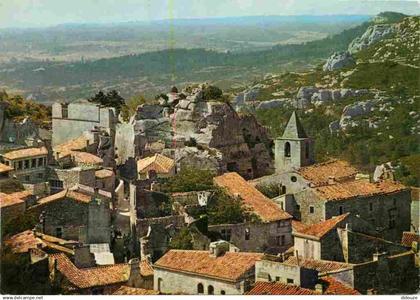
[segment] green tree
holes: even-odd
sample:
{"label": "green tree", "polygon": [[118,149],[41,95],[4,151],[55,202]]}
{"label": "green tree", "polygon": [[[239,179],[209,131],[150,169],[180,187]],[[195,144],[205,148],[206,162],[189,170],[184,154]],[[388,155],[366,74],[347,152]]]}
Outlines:
{"label": "green tree", "polygon": [[170,241],[169,246],[170,249],[174,249],[191,250],[193,249],[192,238],[189,230],[187,227],[183,227]]}
{"label": "green tree", "polygon": [[105,94],[103,91],[100,91],[92,97],[88,99],[88,101],[101,104],[102,105],[108,107],[113,107],[117,109],[117,111],[120,111],[123,106],[125,105],[125,101],[124,98],[119,95],[119,93],[115,90],[111,90]]}
{"label": "green tree", "polygon": [[214,173],[211,171],[203,169],[191,168],[182,168],[181,171],[174,176],[168,179],[162,186],[162,191],[166,193],[183,192],[196,191],[212,189],[213,187],[213,181]]}

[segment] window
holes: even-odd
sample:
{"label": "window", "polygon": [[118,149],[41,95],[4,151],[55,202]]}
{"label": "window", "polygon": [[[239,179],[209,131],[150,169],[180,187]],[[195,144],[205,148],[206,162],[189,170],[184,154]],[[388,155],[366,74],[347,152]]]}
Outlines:
{"label": "window", "polygon": [[310,206],[309,209],[309,211],[312,215],[314,212],[314,206]]}
{"label": "window", "polygon": [[31,162],[31,168],[35,168],[36,166],[36,159],[32,159]]}
{"label": "window", "polygon": [[158,288],[157,286],[158,291],[162,291],[163,279],[162,278],[158,278]]}
{"label": "window", "polygon": [[28,182],[30,181],[30,176],[28,175],[25,176],[25,181]]}
{"label": "window", "polygon": [[51,188],[55,188],[58,189],[63,188],[63,182],[59,180],[51,180],[49,181],[50,185]]}
{"label": "window", "polygon": [[62,118],[68,118],[68,109],[67,104],[63,104],[62,107]]}
{"label": "window", "polygon": [[38,173],[38,175],[37,175],[39,179],[42,179],[43,177],[43,173]]}
{"label": "window", "polygon": [[62,238],[63,234],[62,229],[62,227],[57,227],[55,231],[56,231],[56,237],[61,238]]}
{"label": "window", "polygon": [[295,176],[291,176],[291,180],[292,182],[296,182],[297,181],[297,177]]}
{"label": "window", "polygon": [[220,294],[223,295],[225,295],[227,293],[223,290],[221,290]]}
{"label": "window", "polygon": [[283,225],[282,221],[277,221],[277,228],[279,228],[283,226]]}
{"label": "window", "polygon": [[310,148],[309,143],[305,143],[305,158],[308,159],[309,159],[309,146]]}
{"label": "window", "polygon": [[284,209],[284,203],[282,202],[280,202],[280,206],[283,211]]}
{"label": "window", "polygon": [[296,204],[296,210],[300,211],[300,205]]}
{"label": "window", "polygon": [[277,275],[275,280],[278,282],[282,279],[278,276]]}
{"label": "window", "polygon": [[214,287],[211,285],[209,285],[207,289],[208,295],[213,295],[214,293]]}
{"label": "window", "polygon": [[275,239],[277,239],[277,246],[284,246],[285,244],[285,237],[286,236],[282,235],[280,236],[279,236]]}
{"label": "window", "polygon": [[24,168],[27,169],[28,169],[30,164],[30,160],[25,160],[24,163]]}
{"label": "window", "polygon": [[394,209],[390,209],[388,213],[389,213],[389,228],[391,229],[396,227],[396,210]]}
{"label": "window", "polygon": [[395,207],[397,203],[396,204],[396,199],[394,197],[393,202],[393,206]]}
{"label": "window", "polygon": [[284,156],[287,157],[291,157],[291,146],[289,142],[286,142],[284,148]]}
{"label": "window", "polygon": [[294,282],[294,280],[293,279],[287,278],[287,283],[289,284],[293,284]]}
{"label": "window", "polygon": [[342,215],[344,212],[343,206],[339,206],[339,215]]}
{"label": "window", "polygon": [[282,186],[281,189],[281,194],[286,194],[286,186]]}
{"label": "window", "polygon": [[43,158],[38,158],[38,165],[39,167],[43,166]]}
{"label": "window", "polygon": [[204,294],[204,288],[202,283],[199,283],[197,286],[197,293],[200,294]]}
{"label": "window", "polygon": [[369,203],[369,211],[373,211],[373,203]]}
{"label": "window", "polygon": [[18,164],[18,168],[20,171],[23,167],[23,165],[22,161],[19,161]]}
{"label": "window", "polygon": [[245,230],[245,240],[249,240],[250,238],[250,230],[251,229],[247,228]]}

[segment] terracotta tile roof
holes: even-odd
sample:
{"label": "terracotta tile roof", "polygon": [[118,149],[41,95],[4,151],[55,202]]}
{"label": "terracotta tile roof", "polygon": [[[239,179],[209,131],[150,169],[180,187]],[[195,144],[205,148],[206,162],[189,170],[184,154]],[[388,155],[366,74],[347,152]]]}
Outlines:
{"label": "terracotta tile roof", "polygon": [[340,200],[358,197],[368,197],[376,195],[383,195],[390,194],[401,191],[407,190],[407,187],[397,182],[392,181],[388,180],[376,183],[372,183],[366,180],[355,180],[351,181],[322,186],[315,188],[315,192],[324,200],[329,201]]}
{"label": "terracotta tile roof", "polygon": [[299,174],[307,180],[316,186],[327,184],[330,177],[333,177],[335,181],[341,182],[346,180],[353,179],[358,172],[358,170],[350,165],[348,162],[340,160],[331,160],[326,162],[313,165],[301,168],[298,171]]}
{"label": "terracotta tile roof", "polygon": [[60,200],[67,198],[69,198],[76,201],[84,203],[88,203],[91,201],[92,197],[88,195],[66,189],[62,191],[51,195],[44,198],[40,199],[34,207],[41,205],[44,205],[55,201]]}
{"label": "terracotta tile roof", "polygon": [[236,281],[248,271],[255,266],[255,263],[263,257],[263,253],[228,252],[218,257],[211,256],[208,251],[182,250],[170,250],[154,264],[154,266],[179,272],[183,272],[192,273],[206,277],[217,278],[232,281]]}
{"label": "terracotta tile roof", "polygon": [[329,295],[360,295],[360,293],[356,290],[349,286],[339,281],[332,277],[328,276],[326,277],[322,277],[321,280],[325,285],[325,287],[324,294]]}
{"label": "terracotta tile roof", "polygon": [[153,156],[149,157],[138,160],[137,164],[137,168],[139,173],[146,173],[151,170],[153,170],[157,172],[155,173],[161,174],[165,174],[170,172],[175,165],[175,161],[172,159],[160,154],[156,154]]}
{"label": "terracotta tile roof", "polygon": [[342,215],[334,217],[325,221],[311,225],[305,227],[298,230],[293,233],[298,236],[300,235],[311,236],[315,237],[319,239],[326,235],[329,232],[334,229],[338,226],[340,222],[344,221],[350,214],[351,213],[347,213]]}
{"label": "terracotta tile roof", "polygon": [[254,286],[250,291],[245,294],[248,295],[320,295],[320,293],[314,290],[304,288],[294,285],[290,284],[286,284],[278,282],[263,282],[257,281]]}
{"label": "terracotta tile roof", "polygon": [[70,254],[70,255],[74,255],[74,251],[63,245],[71,245],[77,243],[74,241],[70,241],[61,239],[51,236],[39,233],[34,233],[31,229],[26,231],[22,232],[15,235],[6,240],[5,244],[10,247],[14,253],[25,253],[29,251],[29,249],[37,248],[39,247],[43,249],[45,248],[49,248]]}
{"label": "terracotta tile roof", "polygon": [[141,259],[140,264],[141,275],[146,277],[149,276],[153,276],[154,274],[154,270],[152,264],[147,260],[142,260]]}
{"label": "terracotta tile roof", "polygon": [[101,178],[105,178],[112,177],[114,174],[115,173],[111,170],[105,169],[100,169],[102,170],[97,170],[95,173],[95,177],[98,178],[103,179]]}
{"label": "terracotta tile roof", "polygon": [[93,154],[85,152],[73,151],[71,151],[71,155],[74,160],[76,163],[77,164],[82,164],[97,165],[101,165],[103,162],[103,160],[99,157]]}
{"label": "terracotta tile roof", "polygon": [[116,295],[159,295],[160,293],[158,291],[145,289],[141,288],[136,288],[123,285],[111,294]]}
{"label": "terracotta tile roof", "polygon": [[[67,279],[71,284],[80,289],[88,288],[98,286],[104,286],[127,282],[129,278],[130,267],[128,263],[110,265],[79,269],[73,264],[67,256],[62,253],[50,255],[51,259],[56,260],[58,269]],[[140,267],[141,268],[145,262],[142,260]],[[140,269],[143,276],[148,276],[143,273],[142,269]]]}
{"label": "terracotta tile roof", "polygon": [[89,140],[86,136],[82,135],[77,138],[68,141],[61,144],[55,146],[53,149],[54,152],[58,152],[60,153],[60,157],[63,156],[73,150],[74,151],[80,151],[85,150],[89,141]]}
{"label": "terracotta tile roof", "polygon": [[2,155],[5,159],[12,160],[20,159],[30,157],[41,156],[45,156],[48,154],[48,150],[44,147],[41,147],[37,148],[29,148],[12,151]]}
{"label": "terracotta tile roof", "polygon": [[3,173],[8,172],[13,170],[13,168],[4,164],[0,163],[0,173]]}
{"label": "terracotta tile roof", "polygon": [[226,189],[231,196],[240,196],[245,206],[250,209],[264,221],[268,222],[293,218],[288,213],[280,209],[275,203],[265,196],[252,185],[235,172],[231,173],[226,173],[220,176],[214,178],[214,183],[218,186]]}
{"label": "terracotta tile roof", "polygon": [[304,258],[299,256],[298,260],[296,256],[289,256],[284,262],[284,264],[287,264],[296,266],[298,265],[305,268],[312,269],[316,270],[321,273],[330,272],[346,269],[352,268],[353,266],[352,264],[340,262],[323,260],[317,260]]}
{"label": "terracotta tile roof", "polygon": [[296,220],[292,220],[292,229],[294,232],[298,232],[301,231],[309,225],[307,225],[301,222]]}
{"label": "terracotta tile roof", "polygon": [[420,243],[420,235],[416,233],[412,232],[403,232],[403,234],[401,244],[407,247],[411,247],[413,242],[417,242]]}
{"label": "terracotta tile roof", "polygon": [[16,192],[9,194],[1,193],[0,191],[0,206],[1,208],[14,205],[17,205],[25,202],[25,198],[32,196],[34,196],[28,191],[19,191],[21,192]]}

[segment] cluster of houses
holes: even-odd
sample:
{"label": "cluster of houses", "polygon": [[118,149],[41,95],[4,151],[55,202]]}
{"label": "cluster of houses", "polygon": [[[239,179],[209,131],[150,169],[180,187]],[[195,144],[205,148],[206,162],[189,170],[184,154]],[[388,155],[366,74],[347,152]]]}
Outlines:
{"label": "cluster of houses", "polygon": [[[378,169],[373,177],[362,173],[345,161],[337,160],[315,163],[314,140],[308,137],[297,115],[293,113],[282,136],[274,141],[274,174],[249,180],[234,172],[218,173],[213,180],[214,187],[222,190],[254,216],[241,223],[209,224],[190,213],[195,210],[205,209],[214,190],[207,190],[167,194],[160,190],[161,183],[180,172],[176,159],[170,155],[171,151],[151,150],[147,153],[130,153],[130,166],[135,172],[135,178],[127,178],[127,165],[120,165],[118,154],[124,150],[115,146],[115,136],[119,122],[115,109],[85,102],[53,105],[52,136],[48,139],[39,139],[30,146],[3,141],[8,146],[0,148],[0,199],[2,223],[12,226],[28,214],[34,214],[39,221],[34,228],[9,236],[3,236],[4,245],[16,254],[29,256],[32,267],[46,273],[51,283],[72,294],[156,295],[161,294],[234,295],[340,295],[416,293],[419,286],[419,245],[418,200],[418,190],[409,188],[394,180],[392,171],[387,168]],[[182,229],[188,229],[192,249],[173,249],[170,242]],[[271,199],[261,192],[264,186],[274,188],[278,193]]]}

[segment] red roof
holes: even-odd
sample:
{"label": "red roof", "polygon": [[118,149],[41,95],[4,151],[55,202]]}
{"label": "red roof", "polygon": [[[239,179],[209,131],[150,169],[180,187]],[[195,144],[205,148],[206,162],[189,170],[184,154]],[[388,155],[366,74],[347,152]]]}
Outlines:
{"label": "red roof", "polygon": [[29,197],[34,196],[28,191],[19,191],[21,192],[17,192],[9,194],[1,193],[0,191],[0,206],[1,208],[9,206],[17,205],[22,204],[24,203],[26,198]]}
{"label": "red roof", "polygon": [[245,294],[250,295],[320,295],[320,293],[314,290],[304,288],[294,285],[277,282],[260,282],[258,281],[250,291]]}
{"label": "red roof", "polygon": [[339,183],[338,182],[330,185],[326,185],[314,188],[316,192],[320,198],[329,201],[341,200],[346,199],[360,197],[368,197],[378,195],[383,195],[390,194],[404,190],[407,190],[407,187],[397,182],[392,181],[388,180],[376,183],[372,183],[366,180],[355,180],[351,181]]}
{"label": "red roof", "polygon": [[316,270],[321,273],[341,270],[348,269],[353,267],[353,264],[341,262],[322,260],[316,260],[312,259],[304,258],[300,256],[298,258],[295,256],[289,256],[284,262],[284,264],[288,264],[291,265],[304,267],[308,269],[311,269]]}
{"label": "red roof", "polygon": [[356,290],[349,286],[339,281],[332,277],[328,276],[327,277],[323,277],[320,279],[324,282],[325,286],[324,294],[329,295],[360,295],[360,293]]}
{"label": "red roof", "polygon": [[248,207],[253,212],[260,217],[262,221],[269,222],[280,220],[291,219],[291,215],[281,209],[272,201],[264,195],[257,189],[243,178],[236,172],[226,173],[220,176],[214,178],[214,183],[220,187],[225,188],[230,195],[235,197],[238,196],[242,199],[244,205]]}
{"label": "red roof", "polygon": [[319,239],[321,238],[334,229],[351,214],[349,213],[345,213],[347,214],[340,215],[319,223],[307,226],[306,227],[295,230],[294,234],[298,236],[300,235],[311,236],[315,237]]}
{"label": "red roof", "polygon": [[213,256],[207,251],[185,250],[170,250],[153,265],[157,267],[179,272],[185,272],[192,273],[208,277],[219,278],[231,281],[236,281],[247,272],[255,266],[255,263],[263,257],[263,253],[233,252],[229,252],[217,257]]}
{"label": "red roof", "polygon": [[328,183],[329,178],[334,178],[334,180],[340,182],[353,179],[358,172],[358,170],[350,165],[348,162],[340,160],[332,160],[322,163],[320,163],[298,169],[298,173],[313,184],[317,186],[323,185]]}
{"label": "red roof", "polygon": [[417,242],[420,243],[420,235],[416,233],[412,232],[403,232],[403,234],[401,244],[407,247],[411,247],[413,242]]}

